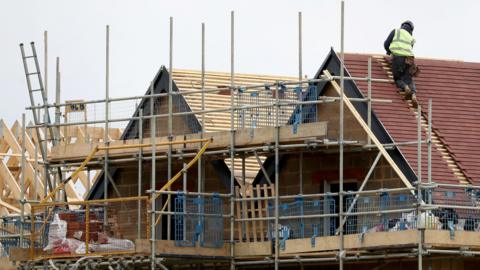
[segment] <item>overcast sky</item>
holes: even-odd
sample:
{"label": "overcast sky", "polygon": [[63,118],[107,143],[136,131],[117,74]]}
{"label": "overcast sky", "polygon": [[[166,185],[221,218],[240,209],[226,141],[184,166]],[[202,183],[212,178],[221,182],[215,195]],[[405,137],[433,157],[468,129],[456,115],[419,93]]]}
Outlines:
{"label": "overcast sky", "polygon": [[[339,51],[340,37],[340,0],[303,0],[287,1],[277,0],[201,1],[93,0],[74,1],[56,0],[29,1],[23,0],[8,1],[0,0],[0,99],[1,117],[10,123],[19,118],[28,104],[27,89],[18,44],[35,41],[43,63],[42,47],[43,31],[49,30],[49,97],[53,100],[55,57],[61,56],[62,84],[62,99],[99,99],[104,97],[105,71],[105,25],[109,24],[111,28],[111,96],[116,97],[143,94],[154,75],[161,65],[168,65],[168,23],[170,15],[174,17],[174,68],[200,69],[200,54],[201,22],[206,23],[206,70],[229,71],[229,17],[231,9],[235,11],[236,23],[236,72],[296,76],[298,72],[297,43],[297,11],[303,11],[304,73],[310,76],[314,74],[332,46]],[[383,42],[390,31],[407,18],[415,23],[416,55],[422,57],[450,59],[479,62],[477,29],[479,24],[480,1],[405,0],[399,1],[373,0],[346,0],[345,51],[360,53],[383,53]]]}

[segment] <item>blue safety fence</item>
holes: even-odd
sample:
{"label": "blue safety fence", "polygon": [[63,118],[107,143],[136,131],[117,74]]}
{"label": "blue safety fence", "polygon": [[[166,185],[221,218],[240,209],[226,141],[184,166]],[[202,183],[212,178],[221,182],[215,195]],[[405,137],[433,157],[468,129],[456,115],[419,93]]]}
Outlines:
{"label": "blue safety fence", "polygon": [[[314,247],[315,243],[315,237],[334,235],[336,227],[335,208],[335,199],[328,197],[316,200],[305,200],[299,196],[294,202],[283,203],[279,205],[279,217],[293,217],[289,219],[280,219],[278,229],[279,233],[280,247],[284,248],[286,239],[310,238]],[[271,240],[275,239],[275,222],[271,220],[270,225]],[[269,207],[270,216],[275,216],[275,207],[270,204]]]}
{"label": "blue safety fence", "polygon": [[[382,193],[378,195],[362,195],[357,198],[353,195],[346,196],[345,213],[348,213],[348,210],[351,209],[350,213],[353,214],[348,216],[345,226],[345,234],[364,233],[386,231],[395,231],[411,229],[415,229],[417,224],[417,213],[416,209],[417,199],[413,194],[394,194]],[[396,210],[388,213],[381,211]]]}
{"label": "blue safety fence", "polygon": [[[317,121],[317,104],[301,104],[295,107],[291,121],[293,126],[293,133],[296,134],[299,125],[303,123],[309,123]],[[318,99],[318,94],[317,87],[313,85],[309,85],[307,88],[303,87],[295,87],[294,91],[299,102],[310,101],[314,101]]]}
{"label": "blue safety fence", "polygon": [[187,196],[180,191],[175,199],[174,207],[175,246],[195,246],[197,242],[203,247],[219,247],[223,246],[223,229],[224,225],[223,218],[223,204],[218,194],[211,196]]}
{"label": "blue safety fence", "polygon": [[[316,108],[316,104],[297,104],[298,102],[311,101],[317,100],[317,87],[312,85],[285,85],[279,82],[278,86],[265,85],[264,87],[254,88],[239,88],[234,98],[235,103],[235,107],[240,108],[236,112],[236,129],[248,128],[253,129],[263,127],[270,127],[276,125],[276,117],[278,112],[278,120],[280,125],[292,125],[295,134],[299,124],[306,123],[315,122],[317,117]],[[279,105],[278,110],[275,104],[278,98]]]}
{"label": "blue safety fence", "polygon": [[[30,247],[30,240],[31,227],[32,225],[30,216],[25,216],[22,224],[21,216],[9,216],[0,218],[0,242],[1,246],[0,251],[0,256],[8,256],[11,248],[18,248],[22,247],[25,248]],[[46,234],[41,236],[37,238],[37,241],[35,241],[35,247],[40,248],[44,246],[47,240]],[[36,216],[34,224],[36,229],[39,229],[43,224],[40,216]],[[21,244],[20,239],[21,229],[23,223],[23,233],[24,237],[23,244]],[[48,224],[45,224],[45,229],[48,234]]]}

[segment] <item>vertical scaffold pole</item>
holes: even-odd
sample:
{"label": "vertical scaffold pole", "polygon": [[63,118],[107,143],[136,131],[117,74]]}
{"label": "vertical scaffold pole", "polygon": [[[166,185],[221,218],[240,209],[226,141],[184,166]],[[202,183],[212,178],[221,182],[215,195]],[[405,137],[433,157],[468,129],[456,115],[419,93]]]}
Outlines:
{"label": "vertical scaffold pole", "polygon": [[280,110],[279,105],[279,90],[278,83],[276,83],[275,100],[275,108],[276,112],[275,113],[275,200],[275,219],[274,223],[275,237],[275,261],[274,259],[275,266],[275,270],[279,270],[279,131],[280,133],[279,118],[278,120]]}
{"label": "vertical scaffold pole", "polygon": [[[33,198],[34,200],[38,200],[39,198],[39,196],[37,196],[38,192],[38,172],[39,174],[38,167],[38,148],[36,144],[34,146],[34,159],[35,169],[34,173],[35,185],[35,193]],[[46,194],[45,192],[44,194]]]}
{"label": "vertical scaffold pole", "polygon": [[[371,83],[372,73],[371,68],[372,70],[372,59],[370,56],[368,59],[368,66],[367,85],[368,90],[367,105],[367,111],[368,109],[367,118],[367,122],[369,130],[371,131],[371,123],[372,103],[371,101],[372,97],[372,88]],[[369,145],[371,144],[371,140],[370,136],[367,136],[367,144]]]}
{"label": "vertical scaffold pole", "polygon": [[[61,91],[61,84],[60,63],[60,59],[58,56],[56,59],[56,78],[55,105],[55,124],[58,125],[60,124],[61,113],[60,106],[57,106],[60,104],[61,100],[61,95],[60,97]],[[60,136],[60,125],[55,128],[57,134],[56,138],[58,143],[59,143],[61,139]]]}
{"label": "vertical scaffold pole", "polygon": [[[417,188],[418,206],[422,205],[422,134],[421,115],[422,111],[420,105],[418,105],[417,112]],[[424,233],[423,235],[424,230],[423,226],[418,226],[419,239],[418,244],[418,270],[423,270],[423,261],[422,263],[423,255],[423,241]],[[422,221],[422,212],[420,207],[419,206],[417,215],[418,215],[417,220]],[[427,218],[425,216],[424,223],[427,223]]]}
{"label": "vertical scaffold pole", "polygon": [[[21,214],[20,235],[20,247],[24,247],[24,237],[25,207],[25,171],[26,173],[25,167],[26,163],[25,148],[25,140],[26,128],[25,113],[23,113],[22,116],[22,129],[21,127],[22,133],[21,154],[21,165],[20,170],[21,168],[21,188],[20,186],[21,191],[20,198]],[[33,216],[32,219],[33,221]]]}
{"label": "vertical scaffold pole", "polygon": [[235,268],[234,238],[234,174],[235,168],[234,164],[235,150],[235,139],[234,110],[235,81],[234,72],[234,11],[231,11],[231,39],[230,62],[231,67],[230,82],[230,105],[231,107],[230,114],[230,172],[231,170],[230,177],[230,248],[231,260],[230,269],[234,270]]}
{"label": "vertical scaffold pole", "polygon": [[[44,115],[45,129],[44,133],[45,139],[45,146],[47,141],[48,135],[48,127],[47,123],[48,115],[48,31],[44,31],[44,96],[45,98],[44,103],[45,107],[44,108]],[[53,136],[53,133],[49,135]]]}
{"label": "vertical scaffold pole", "polygon": [[[42,143],[41,138],[42,137],[38,137],[39,143],[43,144],[43,149],[47,149],[48,145],[47,141],[48,135],[48,122],[49,118],[48,111],[48,31],[44,31],[44,96],[43,94],[44,112],[43,118],[44,126],[44,139]],[[48,178],[49,172],[49,166],[45,155],[43,160],[44,164],[44,172],[45,178]],[[54,180],[50,181],[55,183],[51,186],[54,190],[56,184]],[[37,66],[38,70],[40,68]],[[38,111],[40,112],[40,108]],[[41,78],[41,76],[38,77]]]}
{"label": "vertical scaffold pole", "polygon": [[[108,135],[109,125],[109,78],[110,77],[109,70],[110,54],[109,56],[110,50],[110,28],[108,24],[106,27],[106,53],[105,88],[105,115],[104,138],[104,144],[106,148],[109,144],[109,139]],[[104,199],[108,199],[108,182],[109,168],[108,164],[109,154],[108,148],[104,155],[104,186],[103,184]],[[104,222],[107,222],[107,212],[105,209],[104,214]]]}
{"label": "vertical scaffold pole", "polygon": [[[299,68],[298,73],[299,71],[298,77],[299,81],[302,81],[303,77],[303,59],[302,31],[302,12],[298,12],[298,43],[299,41],[298,48],[298,56]],[[303,152],[302,152],[298,155],[300,155],[299,160],[299,194],[303,194]],[[299,86],[301,90],[302,84],[300,82]],[[303,121],[303,116],[302,114],[302,120],[300,121]],[[300,113],[303,114],[303,112]]]}
{"label": "vertical scaffold pole", "polygon": [[299,81],[302,81],[303,73],[303,68],[302,53],[302,49],[303,45],[302,44],[302,12],[298,12],[298,55],[299,73],[298,75]]}
{"label": "vertical scaffold pole", "polygon": [[[201,28],[201,91],[202,89],[201,96],[201,111],[203,112],[205,109],[205,52],[205,23],[202,23]],[[203,174],[203,166],[204,168],[203,159],[203,155],[201,155],[198,161],[198,185],[197,189],[199,193],[204,191],[203,184],[204,186],[203,179],[204,175]],[[205,131],[205,113],[201,113],[201,137],[203,140]],[[200,145],[203,146],[203,141]]]}
{"label": "vertical scaffold pole", "polygon": [[[143,164],[143,148],[139,147],[138,160],[138,177],[137,182],[138,180],[138,184],[137,196],[142,196],[142,186]],[[143,145],[143,108],[139,108],[138,113],[139,111],[138,117],[139,115],[138,126],[138,133],[139,143]],[[138,200],[137,211],[138,211],[137,216],[138,225],[137,226],[137,239],[141,239],[141,222],[142,218],[141,211],[141,206],[142,202]],[[148,207],[147,205],[144,207]]]}
{"label": "vertical scaffold pole", "polygon": [[[154,112],[154,100],[153,96],[154,92],[154,82],[152,81],[150,85],[150,92],[151,96],[150,103],[150,114],[151,118],[150,123],[150,134],[152,151],[151,156],[152,159],[151,164],[151,188],[150,186],[151,194],[151,241],[151,269],[154,270],[156,264],[155,260],[156,256],[156,212],[156,175],[156,115]],[[160,235],[161,237],[161,230]]]}
{"label": "vertical scaffold pole", "polygon": [[[44,31],[44,86],[45,96],[49,97],[48,96],[48,31]],[[48,107],[44,107],[47,109],[48,111]]]}
{"label": "vertical scaffold pole", "polygon": [[[341,89],[339,107],[339,221],[343,220],[343,194],[344,190],[343,185],[344,177],[343,173],[344,161],[344,8],[345,2],[342,0],[341,3],[341,52],[340,59],[341,63],[340,68],[340,87]],[[339,227],[340,236],[339,251],[339,269],[343,270],[344,266],[344,235],[343,224],[344,223],[340,222]]]}
{"label": "vertical scaffold pole", "polygon": [[[428,136],[427,148],[428,154],[427,152],[428,158],[428,162],[427,166],[428,166],[427,172],[427,176],[428,184],[432,184],[432,168],[431,164],[432,160],[432,99],[429,99],[428,104],[428,128],[427,132],[428,132],[427,136]],[[432,190],[428,188],[428,204],[432,204]]]}
{"label": "vertical scaffold pole", "polygon": [[[170,17],[169,26],[169,74],[168,97],[168,140],[171,141],[173,140],[173,119],[172,115],[173,111],[172,95],[173,89],[173,17]],[[167,179],[171,179],[172,175],[172,149],[173,145],[169,144],[168,149],[168,158]],[[167,215],[167,240],[171,240],[171,216]],[[172,211],[171,210],[171,205],[170,201],[171,197],[171,194],[168,194],[168,200],[167,198],[168,208],[168,212]],[[171,189],[169,186],[168,190],[170,191]]]}

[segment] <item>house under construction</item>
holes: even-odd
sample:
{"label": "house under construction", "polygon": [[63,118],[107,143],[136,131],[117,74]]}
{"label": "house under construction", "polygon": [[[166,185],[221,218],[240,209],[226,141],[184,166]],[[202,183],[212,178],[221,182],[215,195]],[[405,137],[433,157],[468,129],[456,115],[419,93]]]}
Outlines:
{"label": "house under construction", "polygon": [[[475,269],[480,254],[479,161],[480,125],[476,119],[476,106],[480,104],[480,64],[446,60],[416,59],[422,73],[416,79],[420,107],[416,108],[399,93],[394,83],[387,57],[380,55],[338,53],[331,50],[313,78],[291,77],[238,74],[233,70],[233,16],[232,12],[232,69],[230,73],[210,72],[202,71],[180,70],[162,66],[142,96],[110,98],[108,86],[108,61],[105,99],[61,102],[57,83],[57,99],[53,104],[46,101],[35,44],[30,55],[21,44],[34,122],[3,129],[4,155],[11,158],[0,161],[0,173],[4,188],[1,204],[4,215],[1,241],[5,254],[20,269],[239,269],[243,268],[292,269]],[[85,192],[81,196],[74,188],[81,183]],[[49,112],[54,112],[55,119],[50,119]]]}

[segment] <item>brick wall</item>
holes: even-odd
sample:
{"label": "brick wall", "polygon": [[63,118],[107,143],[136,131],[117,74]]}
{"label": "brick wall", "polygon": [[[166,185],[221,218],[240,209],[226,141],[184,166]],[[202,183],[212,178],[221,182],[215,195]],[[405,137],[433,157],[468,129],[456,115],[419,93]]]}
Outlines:
{"label": "brick wall", "polygon": [[[114,188],[110,187],[107,194],[109,198],[138,196],[138,171],[137,162],[117,169],[113,177],[116,183],[116,187],[120,194],[118,194]],[[119,205],[111,209],[110,213],[117,218],[117,221],[120,225],[121,236],[130,239],[136,239],[137,233],[137,214],[138,212],[136,203],[129,203],[121,206]],[[204,191],[209,192],[229,193],[229,191],[220,180],[217,173],[207,158],[204,163]],[[160,189],[167,181],[167,160],[157,160],[156,165],[156,190]],[[144,161],[141,190],[141,195],[149,195],[145,192],[151,189],[151,162]],[[196,164],[188,170],[187,179],[187,190],[193,192],[197,192],[197,182],[198,168]],[[172,166],[172,176],[181,170],[184,162],[174,158]],[[172,185],[171,191],[183,190],[183,176]],[[146,227],[150,217],[144,216],[141,221],[142,237],[146,237]],[[166,218],[162,218],[163,226],[162,233],[165,238],[166,232]],[[229,204],[225,201],[224,208],[224,212],[229,210]],[[163,195],[161,199],[164,203],[167,199],[167,195]],[[160,200],[157,204],[157,209],[162,206]],[[225,228],[229,230],[229,223],[225,223]],[[189,158],[183,161],[188,162],[192,158]],[[174,204],[172,196],[172,206]],[[142,209],[146,207],[142,204]],[[161,233],[158,230],[157,234]]]}
{"label": "brick wall", "polygon": [[[331,183],[338,183],[338,179],[339,157],[337,153],[304,152],[303,157],[303,193],[307,194],[324,192],[324,181]],[[358,152],[354,153],[344,153],[344,180],[347,182],[356,182],[360,185],[367,173],[376,156],[377,152]],[[300,176],[300,156],[297,152],[296,154],[290,154],[285,156],[285,164],[280,172],[280,194],[285,195],[292,195],[300,193],[300,186],[299,182]],[[366,190],[370,189],[402,187],[403,184],[388,163],[382,158],[381,158],[367,184]]]}
{"label": "brick wall", "polygon": [[[330,103],[323,103],[317,105],[317,121],[328,121],[327,138],[334,140],[338,140],[339,132],[339,102],[334,102]],[[344,140],[356,140],[362,142],[366,141],[367,137],[366,133],[346,106],[344,108]],[[331,96],[338,97],[338,96],[332,86],[328,86],[325,92],[325,96]]]}

